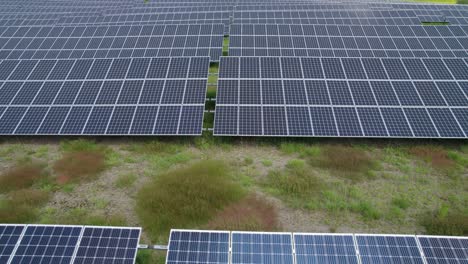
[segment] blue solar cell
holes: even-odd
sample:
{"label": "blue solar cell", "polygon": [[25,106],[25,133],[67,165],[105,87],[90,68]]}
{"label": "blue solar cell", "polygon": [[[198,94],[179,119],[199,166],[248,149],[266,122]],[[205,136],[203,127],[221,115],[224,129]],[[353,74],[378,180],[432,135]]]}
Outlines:
{"label": "blue solar cell", "polygon": [[361,128],[359,119],[356,112],[355,108],[335,107],[333,110],[336,120],[336,122],[340,137],[341,136],[363,136]]}
{"label": "blue solar cell", "polygon": [[78,226],[52,226],[32,225],[28,225],[17,249],[11,261],[12,264],[27,263],[71,263],[75,248],[78,243],[82,227]]}
{"label": "blue solar cell", "polygon": [[57,61],[55,60],[40,60],[34,69],[31,73],[28,78],[30,80],[46,80],[51,71],[55,65]]}
{"label": "blue solar cell", "polygon": [[254,57],[240,57],[240,74],[239,78],[260,78],[260,71],[259,67],[260,67],[259,59]]}
{"label": "blue solar cell", "polygon": [[464,237],[450,237],[428,236],[418,236],[417,239],[419,240],[423,253],[424,251],[425,258],[429,264],[437,264],[462,263],[466,262],[468,255],[468,238]]}
{"label": "blue solar cell", "polygon": [[101,135],[105,133],[108,124],[114,108],[113,106],[94,106],[86,124],[83,134],[97,134],[97,135],[101,134]]}
{"label": "blue solar cell", "polygon": [[187,78],[188,74],[188,70],[190,59],[191,58],[178,58],[172,57],[171,60],[168,71],[168,78]]}
{"label": "blue solar cell", "polygon": [[86,104],[90,105],[95,103],[97,97],[99,93],[101,87],[103,83],[102,81],[85,81],[81,87],[81,88],[74,102],[75,105]]}
{"label": "blue solar cell", "polygon": [[165,81],[163,80],[146,80],[143,86],[141,94],[139,103],[142,104],[159,104],[161,99],[161,96]]}
{"label": "blue solar cell", "polygon": [[137,134],[141,135],[152,134],[153,132],[154,123],[155,123],[158,110],[158,106],[138,106],[135,113],[130,131],[130,134]]}
{"label": "blue solar cell", "polygon": [[437,87],[438,89],[442,94],[445,100],[449,106],[468,106],[468,99],[464,94],[462,90],[459,87],[456,82],[436,82]]}
{"label": "blue solar cell", "polygon": [[305,91],[304,82],[301,80],[284,80],[283,83],[285,101],[287,101],[284,103],[291,105],[304,105],[308,103],[307,100],[306,89]]}
{"label": "blue solar cell", "polygon": [[405,68],[403,65],[402,61],[398,59],[382,59],[382,62],[390,79],[402,80],[409,79],[411,79],[410,78],[405,70]]}
{"label": "blue solar cell", "polygon": [[26,107],[8,107],[4,112],[0,119],[0,124],[2,124],[0,127],[0,134],[9,134],[13,133],[18,124],[28,108]]}
{"label": "blue solar cell", "polygon": [[177,133],[179,118],[180,118],[181,106],[160,106],[155,126],[154,133],[155,134],[159,135],[172,134],[172,135]]}
{"label": "blue solar cell", "polygon": [[340,60],[335,58],[322,58],[322,64],[325,75],[326,78],[333,79],[345,79],[345,75],[342,68]]}
{"label": "blue solar cell", "polygon": [[1,88],[0,91],[0,104],[3,105],[8,105],[13,99],[17,93],[21,88],[23,84],[24,83],[18,82],[5,82]]}
{"label": "blue solar cell", "polygon": [[286,110],[288,127],[289,131],[289,135],[294,136],[312,136],[313,134],[309,113],[308,107],[287,107]]}
{"label": "blue solar cell", "polygon": [[319,58],[302,58],[301,60],[303,72],[305,78],[323,78],[324,75],[322,69],[321,62]]}
{"label": "blue solar cell", "polygon": [[86,226],[83,231],[79,245],[73,263],[78,264],[92,263],[97,264],[112,263],[133,264],[135,261],[141,230],[140,228],[125,228],[103,227],[98,227]]}
{"label": "blue solar cell", "polygon": [[296,252],[296,264],[319,263],[344,263],[355,264],[359,263],[354,244],[353,236],[351,235],[318,234],[296,233],[294,236],[294,241]]}
{"label": "blue solar cell", "polygon": [[434,82],[414,82],[414,84],[422,100],[426,106],[446,106],[446,104],[444,99],[438,90],[438,89]]}
{"label": "blue solar cell", "polygon": [[405,108],[404,111],[415,136],[422,137],[438,137],[439,135],[434,126],[430,117],[425,109],[421,108]]}
{"label": "blue solar cell", "polygon": [[332,104],[335,105],[354,105],[353,99],[347,83],[346,81],[327,81],[327,84]]}
{"label": "blue solar cell", "polygon": [[77,60],[70,71],[70,72],[67,77],[68,80],[80,80],[85,79],[88,74],[93,63],[93,60],[89,59],[84,59],[86,60]]}
{"label": "blue solar cell", "polygon": [[423,264],[424,262],[418,248],[416,240],[414,236],[394,236],[390,235],[386,236],[376,235],[356,235],[357,244],[362,262],[363,264],[396,263],[408,263]]}
{"label": "blue solar cell", "polygon": [[166,80],[161,100],[161,104],[181,104],[183,99],[185,88],[186,81],[184,80]]}
{"label": "blue solar cell", "polygon": [[42,122],[42,121],[48,112],[49,108],[50,107],[30,107],[26,113],[23,117],[20,123],[14,132],[16,134],[35,134]]}
{"label": "blue solar cell", "polygon": [[21,60],[9,77],[8,79],[11,80],[26,80],[36,66],[38,62],[37,60]]}
{"label": "blue solar cell", "polygon": [[[263,57],[261,58],[260,59],[260,67],[261,77],[264,78],[279,78],[281,75],[281,71],[280,62],[279,58]],[[236,69],[231,69],[234,70]]]}
{"label": "blue solar cell", "polygon": [[[280,59],[282,74],[282,78],[303,78],[301,67],[301,63],[299,58],[287,57],[282,57]],[[277,78],[280,77],[279,75]]]}
{"label": "blue solar cell", "polygon": [[307,94],[308,100],[310,105],[330,105],[330,98],[326,84],[326,83],[327,82],[318,80],[316,81],[310,80],[306,80],[305,83]]}
{"label": "blue solar cell", "polygon": [[402,106],[418,106],[423,105],[418,93],[415,88],[412,82],[406,81],[401,81],[397,82],[392,82],[392,85],[398,97],[398,99]]}
{"label": "blue solar cell", "polygon": [[0,80],[7,80],[8,78],[14,70],[18,65],[20,61],[16,60],[5,60],[0,63]]}
{"label": "blue solar cell", "polygon": [[37,130],[37,134],[58,134],[67,116],[70,109],[70,107],[51,107],[48,112],[41,125],[38,131]]}
{"label": "blue solar cell", "polygon": [[239,135],[262,135],[262,116],[261,107],[257,106],[241,106],[239,109]]}
{"label": "blue solar cell", "polygon": [[399,106],[400,104],[396,95],[390,82],[386,81],[371,81],[370,84],[374,93],[376,99],[378,104],[382,106]]}
{"label": "blue solar cell", "polygon": [[449,80],[453,79],[452,75],[445,65],[442,59],[422,59],[426,67],[432,76],[433,80]]}
{"label": "blue solar cell", "polygon": [[77,135],[81,134],[87,121],[89,115],[92,109],[92,107],[88,106],[90,107],[74,106],[76,107],[72,107],[63,125],[63,126],[60,131],[60,134]]}
{"label": "blue solar cell", "polygon": [[216,263],[225,264],[229,263],[229,232],[217,231],[202,231],[180,230],[172,230],[170,236],[169,246],[168,250],[166,264],[174,264],[191,262]]}
{"label": "blue solar cell", "polygon": [[367,77],[363,67],[360,60],[355,58],[343,58],[341,59],[346,75],[347,79],[366,79]]}
{"label": "blue solar cell", "polygon": [[428,111],[441,137],[465,137],[465,136],[453,115],[452,114],[450,109],[446,108],[429,108]]}
{"label": "blue solar cell", "polygon": [[365,136],[374,137],[388,137],[387,131],[380,112],[378,108],[370,108],[366,107],[364,108],[357,108],[357,110],[364,134]]}
{"label": "blue solar cell", "polygon": [[113,113],[107,128],[106,133],[107,134],[121,135],[128,134],[131,124],[136,107],[134,106],[116,106],[114,109]]}
{"label": "blue solar cell", "polygon": [[0,262],[3,263],[7,263],[10,258],[10,256],[13,252],[16,245],[20,239],[21,236],[25,227],[24,225],[9,225],[4,224],[0,225]]}
{"label": "blue solar cell", "polygon": [[238,135],[238,107],[234,106],[223,106],[217,105],[215,112],[214,131],[214,135]]}
{"label": "blue solar cell", "polygon": [[292,241],[291,234],[285,233],[253,233],[232,232],[232,264],[241,263],[270,263],[274,264],[278,263],[285,264],[290,264],[294,263],[292,251]]}
{"label": "blue solar cell", "polygon": [[288,135],[286,119],[286,111],[284,107],[270,107],[266,106],[262,108],[263,118],[263,130],[264,130],[263,134],[266,135],[276,136],[283,135]]}
{"label": "blue solar cell", "polygon": [[310,113],[312,122],[312,126],[314,133],[314,135],[319,136],[338,136],[334,114],[331,108],[327,107],[310,107]]}
{"label": "blue solar cell", "polygon": [[204,105],[199,106],[183,106],[180,118],[178,129],[178,134],[183,135],[200,135],[202,131],[202,122],[199,120],[203,120],[204,110]]}

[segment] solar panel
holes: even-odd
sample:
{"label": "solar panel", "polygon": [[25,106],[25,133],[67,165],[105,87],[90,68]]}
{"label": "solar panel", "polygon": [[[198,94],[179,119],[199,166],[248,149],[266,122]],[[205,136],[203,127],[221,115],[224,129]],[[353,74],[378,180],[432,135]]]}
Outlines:
{"label": "solar panel", "polygon": [[166,260],[166,264],[187,263],[229,263],[229,253],[230,233],[226,231],[209,231],[187,230],[171,230]]}
{"label": "solar panel", "polygon": [[141,232],[141,228],[99,227],[85,226],[78,245],[73,263],[75,264],[86,263],[93,263],[98,264],[103,263],[112,263],[133,264],[135,261],[140,236]]}
{"label": "solar panel", "polygon": [[423,264],[424,262],[423,258],[419,249],[415,236],[393,235],[356,235],[357,245],[362,264],[396,263],[418,263]]}
{"label": "solar panel", "polygon": [[[468,104],[468,100],[464,93],[467,87],[464,79],[449,79],[444,76],[453,76],[452,71],[468,71],[468,67],[462,59],[444,59],[338,58],[257,57],[222,57],[221,61],[215,118],[214,135],[219,136],[319,136],[342,137],[393,137],[462,138],[467,137],[464,130],[465,120],[459,114]],[[243,64],[257,65],[245,72],[239,71]],[[432,74],[436,67],[440,67],[442,71]],[[451,70],[447,65],[459,65]]]}
{"label": "solar panel", "polygon": [[359,262],[354,243],[353,235],[349,234],[321,234],[299,233],[294,233],[294,241],[296,262],[297,264],[316,263],[342,263],[357,264]]}
{"label": "solar panel", "polygon": [[34,225],[28,225],[14,254],[11,260],[11,264],[22,263],[71,263],[72,261],[75,249],[79,241],[81,231],[84,228],[80,226],[56,226]]}
{"label": "solar panel", "polygon": [[[0,117],[0,134],[43,135],[79,135],[83,134],[102,135],[149,135],[153,134],[184,135],[201,135],[209,61],[209,57],[181,57],[179,58],[147,58],[70,60],[70,63],[57,65],[60,60],[47,60],[47,65],[54,65],[61,68],[61,74],[54,75],[55,67],[44,68],[41,75],[29,76],[29,80],[16,80],[18,75],[25,71],[24,67],[11,67],[10,60],[5,60],[0,64],[0,68],[5,71],[9,70],[11,74],[0,80],[0,105],[6,109]],[[21,60],[18,65],[35,65],[43,61]],[[142,130],[141,126],[144,121],[150,122]],[[150,116],[142,116],[143,112]]]}
{"label": "solar panel", "polygon": [[292,237],[290,233],[271,233],[249,232],[232,232],[232,259],[231,263],[242,263],[246,264],[251,263],[276,263],[280,264],[294,263],[293,254]]}
{"label": "solar panel", "polygon": [[0,227],[0,263],[8,263],[11,255],[14,251],[20,239],[25,228],[25,225],[10,225],[2,224]]}
{"label": "solar panel", "polygon": [[[199,56],[210,56],[212,61],[218,61],[222,53],[224,30],[222,24],[194,24],[190,25],[169,25],[133,26],[131,32],[129,26],[109,26],[101,25],[94,27],[94,33],[87,34],[84,26],[65,26],[57,35],[54,30],[47,31],[48,27],[21,27],[28,31],[33,28],[37,28],[41,32],[36,35],[25,35],[26,33],[18,33],[19,29],[13,36],[0,34],[0,59],[65,59],[96,58],[162,57]],[[54,67],[55,61],[46,60],[41,62],[30,75],[38,77],[45,74],[49,68]]]}
{"label": "solar panel", "polygon": [[416,236],[420,244],[426,260],[428,264],[459,263],[464,263],[468,258],[468,238],[464,237],[454,237],[432,236]]}

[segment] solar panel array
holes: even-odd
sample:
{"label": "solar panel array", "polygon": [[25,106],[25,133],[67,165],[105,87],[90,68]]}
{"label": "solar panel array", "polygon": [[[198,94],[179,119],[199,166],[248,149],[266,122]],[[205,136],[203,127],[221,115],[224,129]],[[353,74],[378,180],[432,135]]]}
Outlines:
{"label": "solar panel array", "polygon": [[402,235],[343,234],[297,233],[243,232],[184,230],[172,230],[171,232],[166,262],[171,264],[186,263],[229,263],[260,264],[264,263],[279,264],[294,263],[299,264],[322,263],[370,264],[389,263],[435,264],[440,263],[465,263],[468,258],[468,237],[445,237]]}
{"label": "solar panel array", "polygon": [[178,57],[176,58],[139,58],[51,60],[3,60],[0,65],[0,134],[31,135],[196,135],[201,134],[204,109],[206,86],[209,63],[209,57]]}
{"label": "solar panel array", "polygon": [[234,56],[290,56],[313,57],[448,57],[468,58],[468,27],[465,32],[462,26],[453,26],[442,27],[434,26],[358,26],[340,25],[297,25],[233,24],[231,28],[229,55]]}
{"label": "solar panel array", "polygon": [[468,111],[468,65],[466,59],[441,59],[335,58],[259,57],[222,57],[220,71],[214,134],[219,135],[244,136],[280,136],[375,137],[419,137],[466,138],[468,131],[467,115]]}
{"label": "solar panel array", "polygon": [[42,264],[51,263],[61,263],[65,264],[82,263],[91,263],[95,264],[106,263],[114,263],[131,264],[135,263],[137,249],[141,232],[141,228],[111,227],[75,226],[45,225],[8,225],[0,224],[0,259],[2,263],[14,264],[27,263],[38,263]]}
{"label": "solar panel array", "polygon": [[194,25],[161,25],[131,26],[127,25],[119,26],[54,26],[40,26],[0,27],[0,59],[64,59],[95,58],[166,57],[199,56],[210,56],[212,61],[218,61],[222,51],[224,26],[220,24],[214,24],[204,25],[196,24]]}

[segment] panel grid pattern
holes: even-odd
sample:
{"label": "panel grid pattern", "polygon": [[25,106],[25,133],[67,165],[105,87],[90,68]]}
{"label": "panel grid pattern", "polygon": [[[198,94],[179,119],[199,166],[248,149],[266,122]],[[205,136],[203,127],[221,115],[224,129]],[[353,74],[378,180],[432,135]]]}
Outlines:
{"label": "panel grid pattern", "polygon": [[354,244],[353,235],[339,235],[319,234],[295,233],[294,236],[295,255],[297,264],[318,263],[337,263],[358,264],[358,258]]}
{"label": "panel grid pattern", "polygon": [[292,238],[290,233],[266,233],[244,232],[232,232],[232,264],[255,264],[267,263],[278,264],[290,264],[294,263],[292,253]]}
{"label": "panel grid pattern", "polygon": [[37,65],[45,60],[4,60],[0,65],[0,109],[4,110],[0,118],[0,134],[37,135],[59,134],[64,135],[128,135],[174,134],[201,135],[209,57],[182,57],[180,58],[140,58],[126,59],[46,60],[55,66],[36,71]]}
{"label": "panel grid pattern", "polygon": [[[468,110],[467,88],[468,84],[468,66],[464,59],[423,59],[329,58],[259,57],[252,59],[252,57],[223,57],[221,61],[215,120],[214,134],[222,136],[281,136],[376,137],[467,138],[467,119],[461,115]],[[248,76],[237,69],[247,68]]]}
{"label": "panel grid pattern", "polygon": [[200,231],[178,230],[172,230],[170,236],[168,253],[167,251],[166,263],[171,264],[194,262],[192,263],[220,263],[229,264],[229,250],[230,236],[229,232],[224,231]]}
{"label": "panel grid pattern", "polygon": [[0,263],[8,263],[9,259],[20,239],[24,229],[25,229],[25,225],[8,225],[2,224],[0,227]]}
{"label": "panel grid pattern", "polygon": [[421,246],[423,252],[428,264],[439,264],[460,263],[465,263],[468,259],[468,238],[464,237],[451,237],[429,236],[416,236]]}

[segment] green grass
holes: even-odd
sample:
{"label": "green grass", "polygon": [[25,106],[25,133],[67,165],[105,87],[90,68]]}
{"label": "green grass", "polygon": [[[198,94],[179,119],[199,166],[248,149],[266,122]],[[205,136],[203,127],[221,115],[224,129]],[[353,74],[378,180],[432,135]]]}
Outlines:
{"label": "green grass", "polygon": [[115,183],[115,186],[118,188],[122,189],[132,187],[136,180],[137,180],[137,176],[134,174],[123,174],[118,177]]}
{"label": "green grass", "polygon": [[48,201],[50,196],[48,192],[38,190],[28,189],[16,191],[10,193],[6,199],[5,198],[0,200],[0,222],[9,223],[28,223],[35,222],[38,217],[40,208]]}
{"label": "green grass", "polygon": [[448,22],[422,22],[420,23],[424,26],[446,26],[451,24]]}
{"label": "green grass", "polygon": [[165,174],[160,175],[147,184],[138,192],[137,199],[137,212],[141,222],[147,233],[154,242],[159,242],[166,241],[171,228],[194,228],[205,223],[221,209],[225,206],[240,199],[244,196],[244,192],[241,186],[233,182],[230,172],[231,169],[221,162],[208,160],[196,163],[190,166],[174,170]]}
{"label": "green grass", "polygon": [[228,56],[229,48],[229,36],[225,36],[223,40],[223,56]]}
{"label": "green grass", "polygon": [[128,221],[122,216],[117,214],[111,215],[104,215],[97,213],[92,210],[85,208],[76,208],[65,211],[59,211],[54,208],[49,207],[42,210],[40,217],[39,222],[43,224],[54,224],[77,225],[85,225],[108,226],[126,226]]}
{"label": "green grass", "polygon": [[328,188],[324,181],[318,177],[309,169],[303,166],[303,164],[299,162],[294,162],[281,171],[275,170],[269,172],[266,178],[263,182],[264,187],[271,193],[280,197],[294,207],[306,207],[306,204],[311,203],[315,203],[320,196],[320,194]]}

